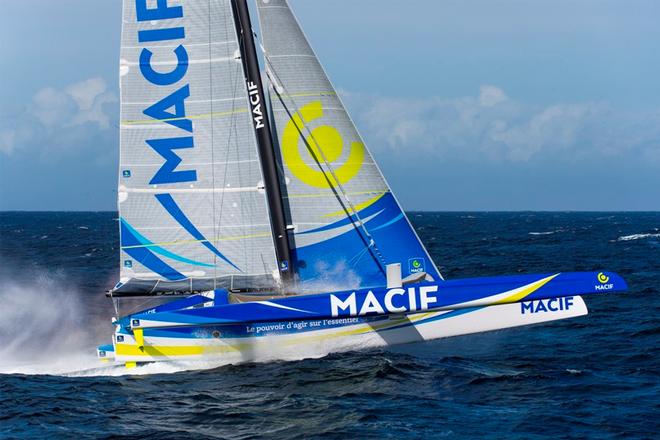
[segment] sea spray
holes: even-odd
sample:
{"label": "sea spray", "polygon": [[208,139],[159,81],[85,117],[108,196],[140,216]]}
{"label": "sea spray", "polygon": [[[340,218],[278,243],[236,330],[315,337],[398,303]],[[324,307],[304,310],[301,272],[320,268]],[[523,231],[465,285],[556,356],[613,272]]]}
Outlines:
{"label": "sea spray", "polygon": [[315,280],[305,282],[303,287],[305,292],[335,292],[361,288],[361,278],[352,268],[348,261],[340,260],[331,264],[325,261],[320,261],[315,263],[315,271],[319,277]]}
{"label": "sea spray", "polygon": [[91,362],[96,362],[93,355],[95,334],[82,324],[85,311],[81,295],[78,291],[65,283],[63,275],[44,272],[35,272],[31,277],[23,276],[21,280],[6,273],[0,275],[0,355],[0,373],[51,374],[92,366]]}
{"label": "sea spray", "polygon": [[[112,331],[109,318],[103,320],[94,306],[100,304],[92,294],[86,296],[80,289],[68,282],[64,272],[35,271],[29,274],[15,271],[10,275],[6,272],[0,274],[0,340],[0,374],[40,374],[74,376],[113,376],[163,374],[194,370],[211,369],[230,364],[249,362],[291,361],[325,356],[337,348],[320,344],[302,354],[297,348],[277,349],[265,345],[256,347],[241,360],[219,358],[200,361],[177,361],[146,364],[130,370],[119,364],[104,364],[95,357],[95,347],[100,343],[107,342]],[[326,272],[333,275],[313,287],[319,291],[333,291],[340,290],[328,280],[342,276],[347,277],[359,286],[359,279],[343,264],[336,264]]]}

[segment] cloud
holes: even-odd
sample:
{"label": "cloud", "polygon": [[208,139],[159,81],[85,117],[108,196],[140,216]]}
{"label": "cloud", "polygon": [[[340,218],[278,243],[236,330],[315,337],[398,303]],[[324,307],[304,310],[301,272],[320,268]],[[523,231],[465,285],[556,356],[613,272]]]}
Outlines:
{"label": "cloud", "polygon": [[107,86],[104,80],[100,78],[93,78],[82,82],[74,84],[66,88],[66,92],[78,105],[79,111],[72,122],[75,124],[81,124],[87,122],[97,122],[100,128],[105,129],[109,128],[110,124],[110,119],[104,111],[104,106],[117,101],[116,96],[107,90]]}
{"label": "cloud", "polygon": [[451,99],[438,97],[420,99],[394,98],[347,93],[343,94],[371,147],[375,149],[385,149],[395,152],[421,152],[432,158],[459,157],[463,159],[482,162],[485,160],[519,162],[550,160],[567,162],[597,157],[613,158],[634,155],[660,164],[660,110],[637,112],[615,109],[603,102],[562,103],[546,106],[533,105],[510,98],[501,88],[491,85],[482,85],[478,95]]}
{"label": "cloud", "polygon": [[496,105],[508,99],[507,95],[505,94],[503,90],[497,87],[489,85],[484,85],[480,87],[480,91],[479,102],[481,106],[487,107],[491,107]]}
{"label": "cloud", "polygon": [[109,131],[117,100],[117,96],[108,87],[103,78],[93,78],[78,83],[72,84],[62,89],[47,87],[38,91],[24,108],[17,109],[10,115],[4,115],[0,121],[0,153],[8,156],[26,152],[46,153],[50,151],[76,150],[92,144],[101,131]]}

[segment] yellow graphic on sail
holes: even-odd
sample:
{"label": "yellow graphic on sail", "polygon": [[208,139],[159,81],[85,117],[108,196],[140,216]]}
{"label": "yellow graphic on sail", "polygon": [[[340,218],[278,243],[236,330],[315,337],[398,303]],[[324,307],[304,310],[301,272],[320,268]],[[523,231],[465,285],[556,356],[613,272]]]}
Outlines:
{"label": "yellow graphic on sail", "polygon": [[[284,162],[294,176],[309,186],[320,188],[333,188],[340,184],[346,184],[358,174],[364,163],[365,151],[364,143],[359,142],[351,142],[348,157],[343,164],[335,164],[342,156],[346,143],[337,129],[329,125],[321,125],[311,129],[305,127],[309,123],[323,117],[323,109],[321,101],[314,101],[300,109],[298,113],[294,114],[285,127],[282,136],[281,148]],[[326,161],[331,164],[334,174],[319,167],[310,166],[304,159],[299,148],[299,141],[304,135],[305,149],[310,158],[320,164],[324,165]]]}

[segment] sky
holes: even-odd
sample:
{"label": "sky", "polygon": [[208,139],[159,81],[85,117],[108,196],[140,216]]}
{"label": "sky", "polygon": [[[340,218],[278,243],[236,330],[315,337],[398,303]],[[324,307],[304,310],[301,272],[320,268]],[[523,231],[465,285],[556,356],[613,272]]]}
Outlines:
{"label": "sky", "polygon": [[[289,0],[306,33],[369,147],[405,210],[660,210],[660,25],[660,2],[653,0],[417,0]],[[115,210],[118,160],[118,72],[121,0],[4,0],[0,26],[0,210]]]}

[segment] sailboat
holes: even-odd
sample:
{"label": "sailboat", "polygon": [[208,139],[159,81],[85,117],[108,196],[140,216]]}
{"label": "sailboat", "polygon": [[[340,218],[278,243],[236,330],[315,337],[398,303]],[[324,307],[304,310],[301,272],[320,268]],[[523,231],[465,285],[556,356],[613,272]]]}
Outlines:
{"label": "sailboat", "polygon": [[[120,280],[108,294],[116,308],[112,344],[98,347],[98,357],[131,367],[143,362],[221,358],[229,362],[251,360],[268,353],[292,352],[304,356],[414,342],[566,319],[588,314],[583,295],[626,291],[626,282],[616,273],[605,271],[537,274],[450,280],[444,279],[400,206],[323,69],[286,0],[256,0],[261,37],[256,39],[247,0],[124,0],[120,67],[121,111],[118,198],[120,237]],[[119,309],[133,298],[157,299],[157,306],[122,315]]]}

